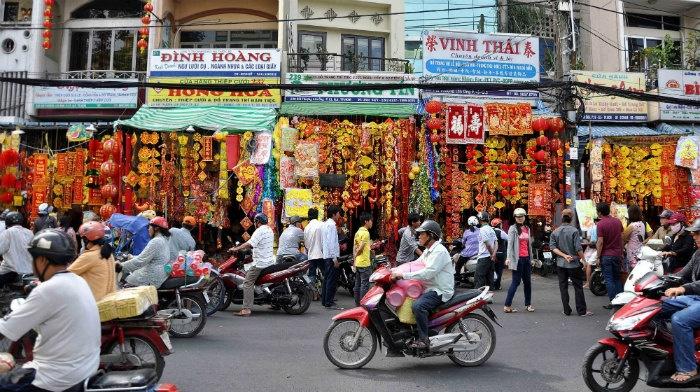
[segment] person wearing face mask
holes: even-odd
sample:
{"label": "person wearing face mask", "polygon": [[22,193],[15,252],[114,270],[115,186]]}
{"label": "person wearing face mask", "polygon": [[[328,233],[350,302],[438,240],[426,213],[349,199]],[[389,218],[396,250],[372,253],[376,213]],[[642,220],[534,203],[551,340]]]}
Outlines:
{"label": "person wearing face mask", "polygon": [[664,248],[663,256],[669,258],[669,265],[668,272],[672,273],[684,267],[689,261],[696,249],[695,243],[690,233],[684,230],[686,226],[686,220],[684,215],[680,213],[674,213],[669,219],[669,229],[668,234],[672,239],[672,243]]}

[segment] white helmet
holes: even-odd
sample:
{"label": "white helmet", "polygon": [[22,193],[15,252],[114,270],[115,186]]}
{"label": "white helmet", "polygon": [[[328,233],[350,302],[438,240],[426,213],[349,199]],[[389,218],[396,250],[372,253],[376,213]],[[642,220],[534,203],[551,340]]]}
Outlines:
{"label": "white helmet", "polygon": [[516,208],[514,211],[513,215],[516,217],[526,216],[527,214],[526,210],[522,208]]}
{"label": "white helmet", "polygon": [[52,210],[48,203],[42,203],[38,208],[38,214],[41,215],[48,215],[51,211]]}
{"label": "white helmet", "polygon": [[479,225],[479,221],[477,217],[475,216],[470,216],[467,222],[469,226],[477,226]]}

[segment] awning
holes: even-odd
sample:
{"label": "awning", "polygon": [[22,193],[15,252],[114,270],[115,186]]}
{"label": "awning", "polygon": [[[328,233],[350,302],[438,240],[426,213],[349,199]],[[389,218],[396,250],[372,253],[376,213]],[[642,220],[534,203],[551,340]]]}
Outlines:
{"label": "awning", "polygon": [[318,102],[283,102],[280,110],[281,114],[288,115],[329,116],[345,116],[358,115],[401,118],[409,117],[417,113],[417,104],[398,104],[364,103],[340,103]]}
{"label": "awning", "polygon": [[241,106],[229,107],[189,107],[167,108],[154,108],[146,106],[142,106],[131,119],[114,121],[114,127],[121,125],[151,131],[181,131],[191,126],[212,131],[271,131],[274,126],[277,114],[275,108],[263,107],[245,107]]}
{"label": "awning", "polygon": [[676,124],[660,123],[656,128],[656,130],[664,134],[679,135],[696,134],[700,134],[700,126],[696,126],[692,124]]}
{"label": "awning", "polygon": [[624,125],[577,125],[577,132],[579,141],[584,142],[588,140],[589,136],[593,139],[609,137],[639,137],[680,136],[688,134],[690,132],[667,125],[662,123],[654,129],[646,126]]}

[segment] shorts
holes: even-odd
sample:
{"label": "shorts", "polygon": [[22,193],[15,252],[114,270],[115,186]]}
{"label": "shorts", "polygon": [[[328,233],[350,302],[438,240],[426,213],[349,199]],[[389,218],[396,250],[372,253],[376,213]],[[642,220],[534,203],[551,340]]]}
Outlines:
{"label": "shorts", "polygon": [[585,263],[589,265],[594,266],[598,263],[596,257],[597,253],[596,249],[587,249],[584,253],[584,259]]}

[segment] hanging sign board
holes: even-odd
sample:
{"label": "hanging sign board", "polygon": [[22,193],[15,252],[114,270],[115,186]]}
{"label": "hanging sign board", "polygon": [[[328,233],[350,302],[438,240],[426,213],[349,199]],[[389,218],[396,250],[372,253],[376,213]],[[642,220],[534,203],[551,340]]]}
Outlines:
{"label": "hanging sign board", "polygon": [[[264,89],[252,91],[212,91],[188,87],[186,88],[147,88],[146,104],[152,107],[185,107],[208,106],[250,106],[279,107],[281,100],[280,89]],[[200,84],[226,85],[249,84],[276,84],[279,80],[275,78],[188,78],[182,77],[180,78],[150,78],[148,82],[157,83],[169,83],[195,85]]]}
{"label": "hanging sign board", "polygon": [[149,63],[149,77],[177,77],[192,76],[215,77],[281,77],[281,53],[279,49],[245,49],[223,48],[212,49],[199,48],[195,49],[157,49],[152,51]]}
{"label": "hanging sign board", "polygon": [[[585,108],[584,121],[601,122],[639,122],[647,121],[647,102],[614,96],[606,95],[580,88],[578,93],[583,97]],[[646,82],[644,73],[608,72],[582,71],[573,71],[572,73],[576,81],[630,91],[641,92],[646,92]]]}
{"label": "hanging sign board", "polygon": [[290,90],[285,91],[284,102],[325,102],[403,104],[417,104],[419,99],[418,94],[418,89],[411,87],[387,90],[376,90],[354,91],[342,89],[348,86],[365,84],[384,83],[398,84],[403,83],[416,83],[418,79],[413,75],[408,74],[360,73],[286,73],[286,83],[293,84],[314,84],[332,86],[337,86],[337,89],[316,91]]}
{"label": "hanging sign board", "polygon": [[[34,107],[37,109],[123,109],[136,108],[138,99],[138,87],[114,88],[86,88],[74,86],[59,86],[55,87],[43,86],[34,87]],[[121,79],[120,82],[136,82],[137,80],[127,80]]]}
{"label": "hanging sign board", "polygon": [[[676,98],[700,100],[700,71],[673,70],[663,69],[658,70],[658,78],[659,94]],[[700,107],[669,103],[661,103],[660,104],[660,120],[700,121]]]}

